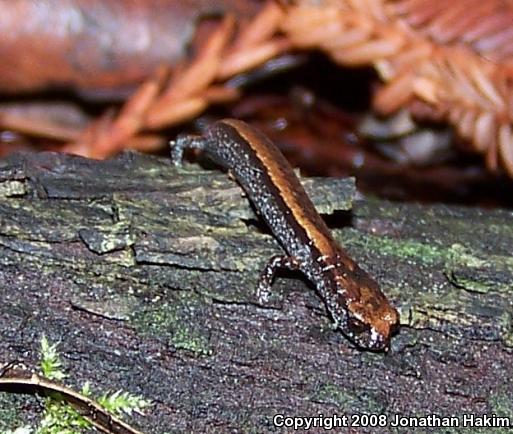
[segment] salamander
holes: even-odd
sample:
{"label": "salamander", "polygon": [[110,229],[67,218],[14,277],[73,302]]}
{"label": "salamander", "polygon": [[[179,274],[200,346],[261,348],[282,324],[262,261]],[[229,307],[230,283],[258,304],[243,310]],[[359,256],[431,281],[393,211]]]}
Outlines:
{"label": "salamander", "polygon": [[288,255],[273,257],[262,272],[257,289],[260,301],[265,302],[268,298],[274,274],[278,268],[299,270],[314,284],[336,325],[344,335],[362,349],[377,350],[388,350],[391,336],[399,323],[399,315],[371,276],[359,267],[333,238],[326,224],[317,212],[290,165],[276,146],[264,135],[244,122],[232,119],[226,119],[213,123],[202,136],[180,135],[171,145],[171,155],[175,165],[180,165],[186,148],[201,149],[209,158],[229,171],[243,188],[256,209]]}

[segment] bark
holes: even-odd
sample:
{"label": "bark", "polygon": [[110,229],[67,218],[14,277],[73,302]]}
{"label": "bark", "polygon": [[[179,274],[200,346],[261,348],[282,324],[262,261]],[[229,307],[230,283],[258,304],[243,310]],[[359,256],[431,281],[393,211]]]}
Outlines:
{"label": "bark", "polygon": [[[443,416],[482,413],[513,417],[511,300],[513,267],[513,235],[510,211],[390,203],[377,200],[352,201],[354,186],[352,180],[310,179],[304,182],[318,209],[327,215],[336,237],[362,266],[373,274],[401,314],[401,328],[388,354],[358,351],[334,328],[319,297],[300,274],[283,274],[274,284],[273,300],[266,306],[258,305],[254,292],[258,274],[268,259],[282,250],[255,215],[239,187],[223,173],[190,166],[177,170],[167,160],[130,153],[109,161],[96,161],[58,154],[45,153],[36,155],[18,154],[0,163],[0,364],[16,359],[37,370],[41,335],[57,343],[69,377],[66,382],[78,389],[87,380],[97,392],[121,389],[144,396],[154,403],[145,416],[134,415],[128,420],[146,433],[217,432],[287,432],[292,430],[273,426],[273,416],[279,413],[289,416],[380,414],[389,417],[437,414]],[[0,393],[0,431],[34,419],[40,407],[34,399]],[[388,427],[379,428],[343,428],[336,432],[412,432]]]}

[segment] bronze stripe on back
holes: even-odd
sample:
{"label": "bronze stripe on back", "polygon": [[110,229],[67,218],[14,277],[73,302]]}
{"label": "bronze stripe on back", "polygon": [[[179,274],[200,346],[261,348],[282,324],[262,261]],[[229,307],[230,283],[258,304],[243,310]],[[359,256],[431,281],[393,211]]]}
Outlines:
{"label": "bronze stripe on back", "polygon": [[283,155],[273,146],[268,146],[266,137],[247,127],[244,123],[230,119],[221,121],[232,127],[235,131],[250,147],[266,171],[273,184],[277,189],[281,198],[290,210],[294,218],[305,231],[309,239],[322,255],[331,256],[335,253],[333,248],[334,242],[325,223],[319,215],[310,199]]}

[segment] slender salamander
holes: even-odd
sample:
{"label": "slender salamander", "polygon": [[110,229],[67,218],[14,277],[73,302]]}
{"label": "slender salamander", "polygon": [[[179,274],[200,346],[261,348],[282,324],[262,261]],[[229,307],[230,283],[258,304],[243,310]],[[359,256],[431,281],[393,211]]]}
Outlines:
{"label": "slender salamander", "polygon": [[301,185],[293,170],[283,155],[269,139],[242,121],[226,119],[215,123],[208,128],[204,136],[180,136],[172,144],[172,158],[176,165],[181,165],[184,149],[191,148],[203,150],[215,162],[226,168],[233,174],[288,255],[273,257],[262,273],[258,286],[259,298],[264,302],[268,297],[274,274],[278,268],[300,270],[314,283],[335,323],[348,338],[361,348],[373,350],[388,350],[391,335],[399,322],[399,316],[380,289],[376,281],[360,268],[336,242]]}

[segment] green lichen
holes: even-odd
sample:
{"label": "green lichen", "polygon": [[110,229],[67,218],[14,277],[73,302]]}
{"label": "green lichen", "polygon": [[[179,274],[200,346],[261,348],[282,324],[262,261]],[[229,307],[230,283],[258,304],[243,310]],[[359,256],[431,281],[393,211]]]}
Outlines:
{"label": "green lichen", "polygon": [[[108,227],[98,227],[91,229],[84,229],[79,232],[82,240],[87,246],[92,251],[99,254],[103,254],[127,248],[133,245],[134,241],[134,236],[130,230],[126,223],[122,222]],[[134,265],[133,259],[132,262],[125,265]]]}
{"label": "green lichen", "polygon": [[470,291],[481,293],[498,292],[509,292],[513,291],[513,259],[511,256],[499,255],[491,255],[480,252],[476,252],[459,244],[453,244],[450,249],[451,253],[445,267],[445,273],[449,280],[457,286]]}
{"label": "green lichen", "polygon": [[15,180],[0,182],[0,197],[11,197],[22,196],[27,193],[26,185],[24,182]]}
{"label": "green lichen", "polygon": [[503,332],[501,337],[504,344],[508,347],[513,347],[513,330],[512,317],[511,312],[505,311],[500,318],[499,321],[502,327]]}

